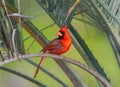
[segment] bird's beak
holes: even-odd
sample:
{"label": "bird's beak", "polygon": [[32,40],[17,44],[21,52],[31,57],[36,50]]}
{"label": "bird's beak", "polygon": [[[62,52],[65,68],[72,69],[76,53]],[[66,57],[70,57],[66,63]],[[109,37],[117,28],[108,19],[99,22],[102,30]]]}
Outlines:
{"label": "bird's beak", "polygon": [[59,32],[58,31],[57,36],[62,36],[62,34],[63,33]]}

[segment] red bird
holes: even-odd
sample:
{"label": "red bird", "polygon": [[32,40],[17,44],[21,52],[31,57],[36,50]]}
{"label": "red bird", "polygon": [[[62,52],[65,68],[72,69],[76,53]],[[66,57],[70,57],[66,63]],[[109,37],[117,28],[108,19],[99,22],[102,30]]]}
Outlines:
{"label": "red bird", "polygon": [[[42,51],[44,52],[42,53],[55,54],[59,55],[64,53],[69,50],[70,47],[72,42],[70,35],[67,29],[69,28],[67,26],[63,26],[60,30],[57,35],[58,35],[58,38],[57,38],[53,40],[48,44],[44,47]],[[41,66],[43,62],[46,58],[47,57],[42,57],[41,61],[40,61],[38,66],[34,75],[34,79],[38,73],[39,69]]]}

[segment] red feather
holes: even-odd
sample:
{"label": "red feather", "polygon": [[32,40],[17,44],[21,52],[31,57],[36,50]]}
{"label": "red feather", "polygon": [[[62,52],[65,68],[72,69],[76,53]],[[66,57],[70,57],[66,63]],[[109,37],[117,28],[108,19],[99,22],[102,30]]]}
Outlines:
{"label": "red feather", "polygon": [[[72,42],[70,35],[67,29],[69,28],[67,26],[63,26],[58,33],[58,38],[57,38],[53,40],[43,48],[43,53],[55,54],[59,55],[64,53],[69,50],[70,47]],[[34,75],[34,79],[38,73],[39,69],[41,66],[43,62],[46,58],[47,57],[42,57],[41,61],[40,61],[38,66]]]}

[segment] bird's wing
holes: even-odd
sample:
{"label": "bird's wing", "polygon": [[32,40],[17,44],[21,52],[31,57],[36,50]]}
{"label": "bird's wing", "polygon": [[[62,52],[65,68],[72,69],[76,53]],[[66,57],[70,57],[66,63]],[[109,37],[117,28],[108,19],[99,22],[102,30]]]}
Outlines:
{"label": "bird's wing", "polygon": [[47,45],[43,48],[44,53],[45,51],[49,51],[54,49],[55,50],[59,50],[59,48],[63,47],[63,46],[60,41],[59,39],[56,39],[52,41]]}

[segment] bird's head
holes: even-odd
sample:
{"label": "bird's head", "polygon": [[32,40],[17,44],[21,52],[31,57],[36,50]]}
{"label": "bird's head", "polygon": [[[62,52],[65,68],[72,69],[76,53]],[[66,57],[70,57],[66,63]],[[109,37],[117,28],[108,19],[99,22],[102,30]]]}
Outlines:
{"label": "bird's head", "polygon": [[63,26],[57,34],[59,38],[59,39],[63,39],[65,36],[69,34],[67,30],[68,28],[68,26]]}

